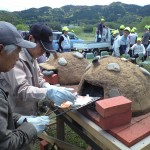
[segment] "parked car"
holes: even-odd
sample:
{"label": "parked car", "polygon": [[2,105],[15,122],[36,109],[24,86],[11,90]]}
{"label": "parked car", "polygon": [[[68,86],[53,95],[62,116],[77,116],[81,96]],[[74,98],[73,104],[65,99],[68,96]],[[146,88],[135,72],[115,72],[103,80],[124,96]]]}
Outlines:
{"label": "parked car", "polygon": [[[53,40],[52,44],[55,51],[56,50],[57,51],[59,47],[58,45],[58,41],[62,33],[63,32],[57,31],[53,31]],[[81,43],[85,41],[79,38],[72,32],[68,32],[68,34],[70,38],[71,50],[74,50],[73,45],[73,43]]]}

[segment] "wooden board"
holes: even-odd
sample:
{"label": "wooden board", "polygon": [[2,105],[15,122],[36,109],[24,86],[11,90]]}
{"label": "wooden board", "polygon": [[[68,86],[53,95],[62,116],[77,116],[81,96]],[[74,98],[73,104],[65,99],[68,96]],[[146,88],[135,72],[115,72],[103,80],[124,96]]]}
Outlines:
{"label": "wooden board", "polygon": [[66,142],[60,140],[50,136],[43,134],[39,134],[38,136],[39,138],[44,140],[47,141],[47,142],[52,144],[53,146],[54,143],[59,147],[65,150],[83,150],[83,149],[78,147]]}
{"label": "wooden board", "polygon": [[109,149],[118,150],[146,150],[150,149],[150,136],[149,136],[145,138],[141,141],[131,147],[130,148],[125,145],[117,139],[102,129],[97,125],[84,116],[80,113],[75,110],[72,112],[68,112],[67,114],[80,125],[88,132],[89,132],[89,134],[93,135],[94,139],[92,139],[97,141],[96,144],[99,141],[101,143],[106,147]]}

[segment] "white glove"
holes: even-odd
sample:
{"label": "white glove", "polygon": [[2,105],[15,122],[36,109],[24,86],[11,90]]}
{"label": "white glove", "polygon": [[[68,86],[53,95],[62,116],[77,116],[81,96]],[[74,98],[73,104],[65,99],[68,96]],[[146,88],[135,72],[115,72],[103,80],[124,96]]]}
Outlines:
{"label": "white glove", "polygon": [[50,88],[48,88],[47,93],[47,95],[46,93],[48,99],[53,101],[56,106],[60,106],[63,102],[70,101],[74,104],[74,100],[76,99],[75,95],[74,95],[69,91],[73,89],[72,88],[68,88],[62,87],[53,86]]}
{"label": "white glove", "polygon": [[46,126],[49,125],[50,121],[49,117],[47,116],[41,116],[37,117],[33,116],[22,116],[20,120],[21,121],[25,119],[26,117],[26,121],[30,123],[36,128],[38,134],[39,133],[40,133],[45,130]]}
{"label": "white glove", "polygon": [[43,132],[46,128],[47,124],[48,126],[50,122],[50,120],[48,116],[38,116],[40,117],[32,118],[27,118],[27,122],[28,122],[32,123],[35,128],[36,128],[37,132],[38,133],[39,133]]}
{"label": "white glove", "polygon": [[58,88],[63,90],[72,91],[75,89],[73,88],[69,88],[63,87],[52,85],[51,85],[47,82],[46,81],[43,85],[44,88],[52,89],[56,88],[54,89],[58,89]]}
{"label": "white glove", "polygon": [[25,118],[27,119],[28,118],[35,118],[37,116],[22,116],[18,119],[17,123],[20,125],[24,122]]}

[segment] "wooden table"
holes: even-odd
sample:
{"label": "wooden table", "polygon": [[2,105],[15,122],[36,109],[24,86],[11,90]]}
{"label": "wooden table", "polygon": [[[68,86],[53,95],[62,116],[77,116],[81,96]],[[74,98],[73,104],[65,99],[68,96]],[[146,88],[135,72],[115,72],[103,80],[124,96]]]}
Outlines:
{"label": "wooden table", "polygon": [[[57,138],[61,140],[64,140],[65,133],[64,130],[64,123],[65,123],[71,128],[88,144],[96,150],[137,150],[150,150],[150,136],[147,137],[131,147],[130,148],[125,145],[110,134],[105,131],[89,119],[83,115],[83,114],[76,110],[72,110],[64,114],[57,117]],[[64,111],[61,110],[59,110],[55,112],[57,115]],[[56,109],[54,108],[52,107],[52,109]]]}

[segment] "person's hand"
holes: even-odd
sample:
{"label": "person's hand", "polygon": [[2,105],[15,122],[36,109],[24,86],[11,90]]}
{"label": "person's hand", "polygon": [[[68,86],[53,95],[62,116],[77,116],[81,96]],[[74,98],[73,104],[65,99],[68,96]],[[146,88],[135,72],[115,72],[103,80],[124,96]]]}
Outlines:
{"label": "person's hand", "polygon": [[51,86],[51,88],[48,88],[47,93],[47,98],[48,100],[52,100],[56,106],[60,106],[63,102],[70,101],[74,104],[74,100],[76,99],[75,95],[73,95],[70,91],[74,89],[70,88],[60,87],[55,86]]}
{"label": "person's hand", "polygon": [[40,125],[35,123],[31,123],[35,128],[37,132],[37,133],[41,133],[46,129],[46,125],[42,124],[44,125],[40,124]]}
{"label": "person's hand", "polygon": [[47,116],[37,116],[39,117],[33,116],[21,116],[17,122],[17,123],[21,125],[22,123],[26,121],[27,122],[31,123],[36,129],[37,133],[40,133],[45,130],[46,126],[49,125],[50,121],[49,117]]}
{"label": "person's hand", "polygon": [[18,120],[17,122],[20,126],[24,121],[25,119],[30,118],[35,118],[35,116],[21,116]]}
{"label": "person's hand", "polygon": [[27,118],[27,122],[30,122],[36,129],[38,134],[39,133],[43,132],[46,128],[48,124],[49,126],[50,120],[48,116],[38,116],[40,117],[31,118]]}
{"label": "person's hand", "polygon": [[20,120],[21,122],[23,119],[23,122],[26,118],[26,121],[32,124],[36,129],[37,133],[39,133],[43,132],[46,128],[47,124],[48,126],[50,122],[50,120],[48,116],[37,116],[39,117],[31,116],[22,116]]}
{"label": "person's hand", "polygon": [[58,89],[70,91],[74,91],[74,88],[68,88],[59,86],[51,85],[46,83],[45,85],[44,83],[44,87],[50,89]]}

